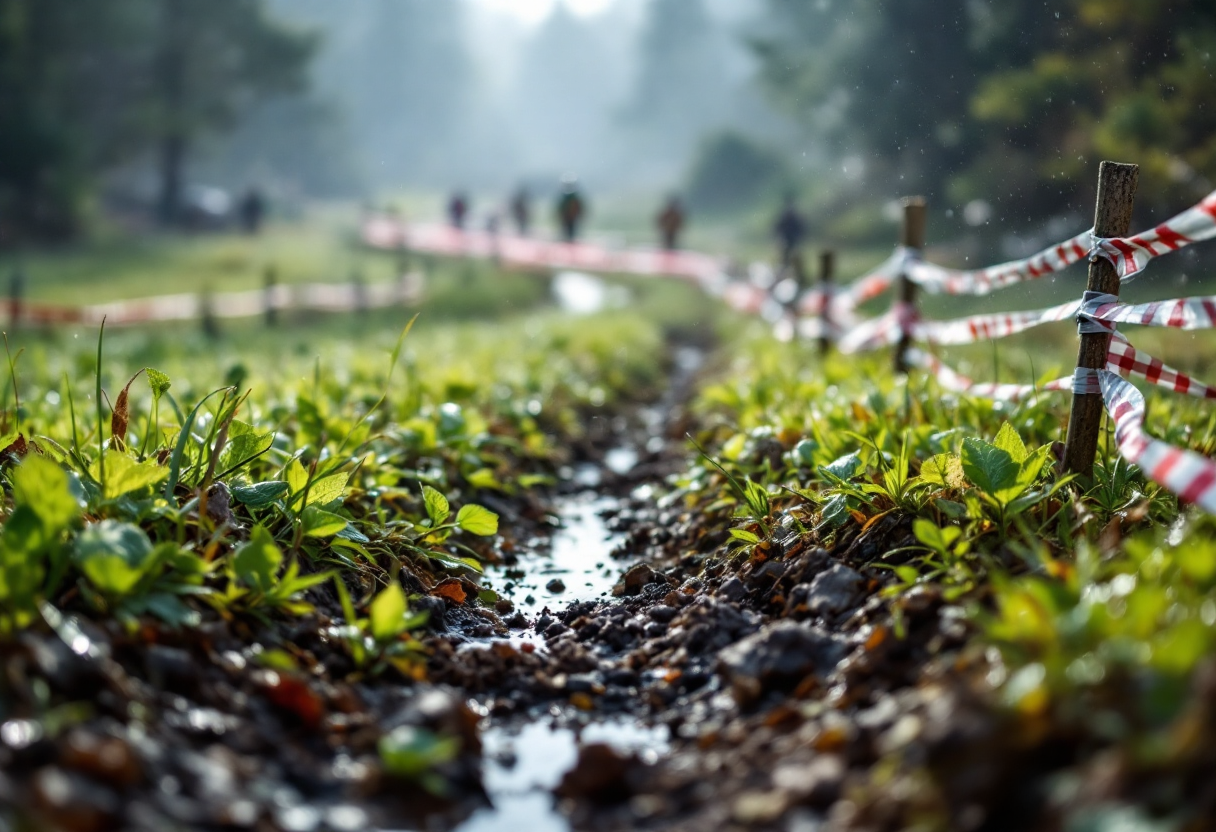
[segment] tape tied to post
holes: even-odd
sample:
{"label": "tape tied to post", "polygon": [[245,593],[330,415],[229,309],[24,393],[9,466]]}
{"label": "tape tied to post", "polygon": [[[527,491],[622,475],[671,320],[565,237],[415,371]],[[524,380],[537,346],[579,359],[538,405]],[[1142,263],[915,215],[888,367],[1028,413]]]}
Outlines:
{"label": "tape tied to post", "polygon": [[1082,335],[1093,334],[1108,334],[1115,331],[1115,324],[1101,320],[1097,316],[1101,308],[1119,304],[1119,298],[1115,295],[1107,293],[1087,290],[1083,295],[1081,307],[1077,314],[1078,334]]}

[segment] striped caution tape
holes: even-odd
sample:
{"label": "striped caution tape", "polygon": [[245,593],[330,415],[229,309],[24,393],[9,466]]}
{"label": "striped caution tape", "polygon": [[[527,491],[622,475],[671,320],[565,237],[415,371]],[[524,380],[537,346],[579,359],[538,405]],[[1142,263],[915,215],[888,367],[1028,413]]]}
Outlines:
{"label": "striped caution tape", "polygon": [[1216,238],[1216,190],[1199,203],[1149,231],[1126,238],[1094,238],[1095,251],[1111,262],[1122,279],[1129,279],[1144,269],[1152,259],[1201,241]]}
{"label": "striped caution tape", "polygon": [[1106,408],[1115,424],[1115,440],[1120,454],[1131,463],[1137,465],[1148,478],[1160,484],[1186,502],[1197,504],[1210,513],[1216,513],[1216,461],[1191,451],[1178,448],[1152,437],[1145,432],[1146,403],[1143,394],[1133,385],[1113,372],[1100,372],[1100,384]]}
{"label": "striped caution tape", "polygon": [[1091,231],[1085,231],[1068,240],[1045,249],[1027,258],[975,270],[950,269],[919,259],[912,260],[907,267],[908,277],[929,293],[959,295],[986,295],[994,291],[1025,281],[1038,279],[1055,273],[1088,257],[1093,245]]}

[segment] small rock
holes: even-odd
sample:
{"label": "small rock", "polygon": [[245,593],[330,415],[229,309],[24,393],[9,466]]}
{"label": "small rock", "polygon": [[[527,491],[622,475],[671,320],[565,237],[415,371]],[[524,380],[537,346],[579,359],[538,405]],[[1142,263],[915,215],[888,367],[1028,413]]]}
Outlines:
{"label": "small rock", "polygon": [[495,610],[501,615],[509,615],[515,611],[515,605],[510,599],[504,598],[500,598],[495,604]]}
{"label": "small rock", "polygon": [[736,577],[732,577],[724,582],[718,590],[717,595],[725,600],[737,603],[743,600],[747,595],[747,590],[745,585]]}
{"label": "small rock", "polygon": [[547,591],[555,594],[565,592],[566,587],[563,581],[559,578],[554,578],[547,583],[546,586]]}
{"label": "small rock", "polygon": [[842,564],[836,564],[820,573],[811,581],[807,597],[807,606],[813,614],[820,615],[842,612],[852,604],[863,587],[865,580],[861,574]]}
{"label": "small rock", "polygon": [[636,757],[623,755],[610,745],[602,743],[593,743],[580,747],[576,765],[564,775],[554,793],[560,797],[584,799],[603,804],[618,803],[629,799],[633,791],[628,776],[631,770],[640,765]]}
{"label": "small rock", "polygon": [[613,589],[613,595],[618,597],[623,596],[634,596],[640,594],[643,588],[653,583],[666,580],[663,575],[645,564],[638,564],[629,569]]}
{"label": "small rock", "polygon": [[769,625],[724,649],[719,655],[719,669],[732,687],[736,700],[745,707],[754,703],[766,692],[775,689],[790,689],[809,675],[826,676],[846,654],[846,645],[843,640],[823,630],[790,621],[780,621]]}
{"label": "small rock", "polygon": [[663,623],[669,623],[674,619],[678,611],[676,608],[666,605],[656,605],[648,611],[648,616],[656,622]]}

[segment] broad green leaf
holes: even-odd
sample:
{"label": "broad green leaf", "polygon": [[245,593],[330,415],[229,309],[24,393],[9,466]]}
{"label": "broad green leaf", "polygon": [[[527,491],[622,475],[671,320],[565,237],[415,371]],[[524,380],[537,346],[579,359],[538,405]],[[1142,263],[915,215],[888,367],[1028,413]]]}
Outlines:
{"label": "broad green leaf", "polygon": [[315,480],[308,489],[307,505],[326,505],[342,497],[349,481],[349,473],[339,473]]}
{"label": "broad green leaf", "polygon": [[369,607],[369,621],[371,634],[376,641],[385,642],[403,633],[407,607],[405,595],[400,585],[394,581],[376,595]]}
{"label": "broad green leaf", "polygon": [[442,493],[430,486],[423,484],[422,490],[426,512],[431,521],[433,527],[444,524],[450,514],[450,508],[448,500]]}
{"label": "broad green leaf", "polygon": [[115,554],[99,554],[84,560],[80,565],[81,570],[94,586],[104,594],[112,596],[122,596],[128,594],[142,579],[144,572],[140,567],[130,565],[122,556]]}
{"label": "broad green leaf", "polygon": [[831,497],[824,505],[821,516],[821,523],[830,528],[836,528],[844,524],[851,517],[846,496],[838,493]]}
{"label": "broad green leaf", "polygon": [[342,539],[359,544],[369,543],[370,539],[366,535],[359,531],[352,525],[349,522],[344,529],[336,533],[337,539]]}
{"label": "broad green leaf", "polygon": [[820,466],[819,470],[828,474],[835,478],[846,481],[860,474],[863,469],[864,465],[858,452],[853,452],[838,459],[825,466]]}
{"label": "broad green leaf", "polygon": [[943,487],[959,489],[963,488],[965,484],[961,462],[958,456],[954,454],[945,453],[936,455],[925,461],[921,468],[920,477],[925,482]]}
{"label": "broad green leaf", "polygon": [[144,369],[145,374],[153,395],[154,399],[158,399],[171,388],[172,383],[170,377],[162,371],[149,367]]}
{"label": "broad green leaf", "polygon": [[1010,423],[1006,421],[1002,425],[993,443],[997,447],[1007,452],[1014,461],[1020,465],[1027,458],[1027,451],[1019,435]]}
{"label": "broad green leaf", "polygon": [[[107,450],[105,456],[105,469],[106,477],[103,497],[108,500],[117,498],[129,493],[135,492],[164,480],[170,474],[167,469],[151,461],[140,463],[125,453],[117,450]],[[95,466],[93,473],[96,478],[99,472]]]}
{"label": "broad green leaf", "polygon": [[472,534],[484,537],[495,535],[498,530],[498,515],[479,505],[469,504],[460,509],[456,518],[456,524],[461,529]]}
{"label": "broad green leaf", "polygon": [[270,505],[287,494],[290,486],[285,482],[279,481],[267,481],[247,486],[237,486],[232,489],[233,498],[238,502],[250,508],[263,508]]}
{"label": "broad green leaf", "polygon": [[298,458],[293,458],[287,465],[284,472],[284,477],[289,487],[292,496],[302,493],[308,482],[308,472],[301,463]]}
{"label": "broad green leaf", "polygon": [[301,520],[305,536],[317,538],[328,537],[336,534],[347,527],[348,521],[340,516],[323,510],[314,505],[308,505],[301,514]]}
{"label": "broad green leaf", "polygon": [[74,557],[81,570],[103,594],[119,596],[129,593],[160,558],[153,557],[153,546],[145,532],[137,526],[112,520],[106,520],[85,527],[75,540]]}
{"label": "broad green leaf", "polygon": [[1193,535],[1187,535],[1174,549],[1172,553],[1174,559],[1184,574],[1194,582],[1206,586],[1216,577],[1216,545],[1208,539]]}
{"label": "broad green leaf", "polygon": [[914,521],[913,528],[914,534],[921,543],[933,550],[943,555],[949,554],[952,546],[961,534],[961,530],[955,526],[940,527],[931,521],[923,518],[918,518]]}
{"label": "broad green leaf", "polygon": [[237,549],[233,559],[233,568],[238,578],[246,584],[263,592],[267,592],[274,587],[278,571],[284,556],[270,533],[261,524],[253,528],[250,540]]}
{"label": "broad green leaf", "polygon": [[[274,439],[274,432],[262,434],[253,433],[252,427],[234,420],[230,428],[228,443],[224,449],[218,464],[218,471],[225,472],[241,467],[245,463],[263,453],[272,446]],[[241,424],[245,429],[237,433],[231,429]]]}
{"label": "broad green leaf", "polygon": [[969,480],[980,489],[996,499],[998,494],[1017,485],[1020,468],[1008,451],[974,438],[966,438],[963,442],[961,457],[964,472]]}
{"label": "broad green leaf", "polygon": [[81,514],[80,502],[72,492],[69,474],[61,467],[37,454],[30,454],[13,472],[11,476],[14,502],[19,506],[28,506],[41,520],[49,534],[54,535],[74,521]]}

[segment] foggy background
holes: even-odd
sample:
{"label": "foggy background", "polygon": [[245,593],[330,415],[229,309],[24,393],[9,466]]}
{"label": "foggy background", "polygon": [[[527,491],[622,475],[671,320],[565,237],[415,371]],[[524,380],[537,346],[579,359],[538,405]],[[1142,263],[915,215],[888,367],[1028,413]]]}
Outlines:
{"label": "foggy background", "polygon": [[783,195],[795,194],[818,236],[842,242],[890,242],[893,199],[921,192],[933,208],[935,238],[1000,232],[1004,254],[1017,255],[1086,225],[1097,163],[1104,157],[1138,162],[1142,169],[1138,217],[1159,217],[1192,203],[1216,182],[1216,20],[1209,0],[1143,3],[1126,0],[1062,0],[1054,4],[981,0],[257,0],[111,0],[83,5],[71,0],[0,0],[0,246],[79,238],[103,219],[138,229],[179,225],[258,187],[281,214],[315,200],[342,199],[384,205],[411,195],[470,190],[479,210],[523,183],[544,199],[564,174],[577,175],[593,203],[616,199],[648,217],[666,193],[680,191],[697,220],[771,216]]}

